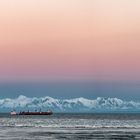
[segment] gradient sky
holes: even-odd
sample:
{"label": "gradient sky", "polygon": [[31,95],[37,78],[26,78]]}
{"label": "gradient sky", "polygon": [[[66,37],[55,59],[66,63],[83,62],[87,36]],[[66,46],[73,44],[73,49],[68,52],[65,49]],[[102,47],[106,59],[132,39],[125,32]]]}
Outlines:
{"label": "gradient sky", "polygon": [[121,81],[134,81],[132,82],[140,81],[140,7],[140,0],[23,0],[1,0],[0,3],[0,83],[11,82],[25,82],[60,81]]}

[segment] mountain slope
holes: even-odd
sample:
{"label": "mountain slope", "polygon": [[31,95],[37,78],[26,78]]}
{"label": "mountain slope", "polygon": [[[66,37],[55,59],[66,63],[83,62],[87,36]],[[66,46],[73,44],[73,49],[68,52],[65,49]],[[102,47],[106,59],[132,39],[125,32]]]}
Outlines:
{"label": "mountain slope", "polygon": [[0,109],[3,110],[10,110],[14,108],[20,110],[28,110],[28,109],[32,110],[42,108],[40,109],[46,110],[49,108],[50,108],[54,111],[59,112],[92,112],[99,111],[103,112],[110,111],[140,111],[140,102],[128,101],[124,101],[120,99],[116,98],[108,98],[98,97],[97,99],[93,100],[86,99],[81,97],[80,98],[70,99],[66,99],[60,100],[62,99],[55,99],[47,96],[45,97],[39,98],[33,97],[35,98],[29,98],[25,96],[21,95],[17,98],[13,99],[8,98],[4,99],[0,99]]}

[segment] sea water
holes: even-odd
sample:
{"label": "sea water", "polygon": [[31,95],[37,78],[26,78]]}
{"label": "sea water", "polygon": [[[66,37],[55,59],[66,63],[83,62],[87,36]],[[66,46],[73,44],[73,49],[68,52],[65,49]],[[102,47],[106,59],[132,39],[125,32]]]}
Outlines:
{"label": "sea water", "polygon": [[87,114],[73,114],[69,113],[67,114],[61,113],[57,113],[50,116],[11,116],[8,114],[0,114],[0,139],[3,140],[60,140],[58,139],[67,140],[82,140],[80,139],[86,140],[90,139],[95,140],[101,139],[106,140],[140,140],[140,114],[120,114],[116,113],[112,114],[111,113],[105,114]]}

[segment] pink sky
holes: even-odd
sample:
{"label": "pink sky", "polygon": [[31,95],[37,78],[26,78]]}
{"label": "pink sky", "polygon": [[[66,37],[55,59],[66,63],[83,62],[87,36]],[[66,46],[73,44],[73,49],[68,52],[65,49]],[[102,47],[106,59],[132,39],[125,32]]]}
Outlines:
{"label": "pink sky", "polygon": [[48,80],[62,80],[64,79],[77,80],[81,79],[86,80],[140,80],[140,7],[140,0],[60,0],[1,0],[0,3],[0,80]]}

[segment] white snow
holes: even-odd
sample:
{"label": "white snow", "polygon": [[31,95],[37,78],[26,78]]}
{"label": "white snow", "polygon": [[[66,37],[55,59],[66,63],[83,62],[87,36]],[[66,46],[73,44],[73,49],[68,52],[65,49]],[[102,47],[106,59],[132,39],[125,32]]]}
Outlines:
{"label": "white snow", "polygon": [[45,108],[52,108],[53,110],[60,111],[85,111],[104,110],[132,110],[140,110],[140,102],[130,101],[124,101],[120,99],[116,98],[108,98],[98,97],[98,98],[93,100],[87,99],[82,97],[73,99],[57,99],[46,96],[47,97],[37,98],[36,97],[30,98],[26,97],[26,96],[21,95],[17,98],[13,99],[8,98],[2,99],[0,99],[0,108],[38,108],[38,107]]}

